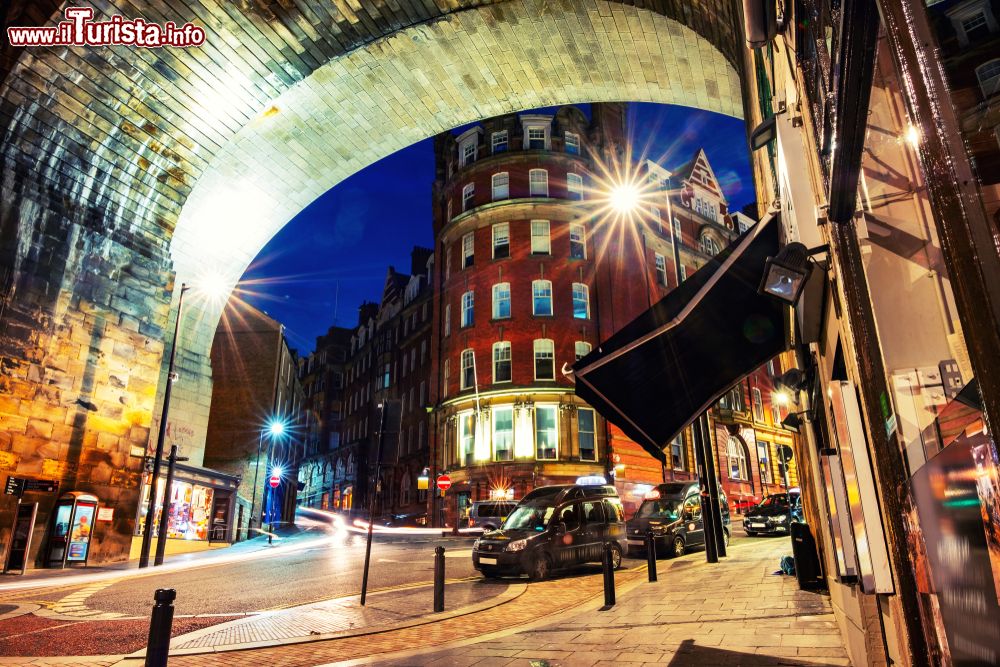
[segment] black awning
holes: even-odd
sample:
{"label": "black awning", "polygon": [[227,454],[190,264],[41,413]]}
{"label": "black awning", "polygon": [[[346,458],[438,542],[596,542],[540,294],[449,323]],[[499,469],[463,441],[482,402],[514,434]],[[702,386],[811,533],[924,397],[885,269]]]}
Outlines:
{"label": "black awning", "polygon": [[785,319],[786,306],[776,298],[757,294],[767,257],[776,255],[779,249],[779,220],[776,213],[757,224],[643,314],[633,320],[573,366],[577,394],[656,458],[664,462],[663,447],[735,383],[786,348]]}

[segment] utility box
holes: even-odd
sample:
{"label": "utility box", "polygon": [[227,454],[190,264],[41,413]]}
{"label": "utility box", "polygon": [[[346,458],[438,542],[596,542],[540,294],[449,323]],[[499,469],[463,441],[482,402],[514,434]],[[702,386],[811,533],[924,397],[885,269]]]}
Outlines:
{"label": "utility box", "polygon": [[793,522],[790,527],[796,575],[801,590],[813,590],[825,588],[816,542],[807,523]]}

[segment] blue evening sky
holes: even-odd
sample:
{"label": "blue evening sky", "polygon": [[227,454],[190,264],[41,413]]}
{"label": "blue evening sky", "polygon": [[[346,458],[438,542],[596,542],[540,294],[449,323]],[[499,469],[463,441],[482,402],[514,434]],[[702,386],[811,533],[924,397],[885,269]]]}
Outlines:
{"label": "blue evening sky", "polygon": [[[379,301],[388,265],[408,273],[413,245],[432,246],[431,189],[434,177],[433,141],[431,137],[387,157],[348,178],[308,205],[266,245],[244,276],[243,281],[253,281],[243,298],[284,324],[290,344],[303,355],[313,351],[316,337],[326,332],[332,324],[351,328],[357,324],[357,309],[362,301]],[[671,169],[688,161],[698,147],[703,147],[734,211],[755,200],[743,120],[681,106],[630,103],[629,124],[635,155],[642,153]],[[588,105],[579,105],[589,114]]]}

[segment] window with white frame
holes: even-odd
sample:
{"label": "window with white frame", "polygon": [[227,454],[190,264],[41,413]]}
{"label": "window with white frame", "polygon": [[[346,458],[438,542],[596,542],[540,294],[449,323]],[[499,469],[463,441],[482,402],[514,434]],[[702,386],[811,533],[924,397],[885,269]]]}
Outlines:
{"label": "window with white frame", "polygon": [[734,436],[730,436],[728,440],[727,448],[729,463],[730,478],[734,480],[743,481],[751,481],[748,472],[748,455],[742,442]]}
{"label": "window with white frame", "polygon": [[544,169],[531,169],[529,172],[529,192],[530,196],[536,196],[547,197],[549,193],[548,186],[548,172]]}
{"label": "window with white frame", "polygon": [[444,311],[444,336],[449,336],[451,332],[451,304],[446,304]]}
{"label": "window with white frame", "polygon": [[536,459],[549,460],[556,459],[558,455],[558,408],[554,405],[537,405],[534,411],[535,415],[535,435]]}
{"label": "window with white frame", "polygon": [[477,156],[477,145],[478,137],[477,135],[473,135],[462,142],[460,149],[460,166],[465,166],[474,162]]}
{"label": "window with white frame", "polygon": [[764,422],[764,412],[762,400],[762,395],[760,389],[754,386],[751,391],[752,397],[752,407],[754,419],[759,422]]}
{"label": "window with white frame", "polygon": [[551,281],[545,280],[536,280],[532,282],[532,314],[538,316],[551,316],[553,313],[552,298],[552,285]]}
{"label": "window with white frame", "polygon": [[474,460],[475,436],[476,423],[475,422],[475,414],[472,410],[467,412],[459,413],[457,426],[458,430],[458,454],[460,462],[464,466],[468,466],[472,464]]}
{"label": "window with white frame", "polygon": [[495,201],[501,200],[509,198],[509,176],[508,172],[500,172],[492,175],[492,200]]}
{"label": "window with white frame", "polygon": [[681,264],[680,269],[681,281],[683,282],[687,277],[687,270],[685,266]]}
{"label": "window with white frame", "polygon": [[672,440],[670,445],[671,453],[671,465],[674,470],[686,470],[686,460],[683,434],[680,434]]}
{"label": "window with white frame", "polygon": [[657,234],[664,235],[664,230],[660,210],[657,206],[650,206],[650,217],[652,228]]}
{"label": "window with white frame", "polygon": [[462,295],[462,307],[461,328],[472,326],[474,321],[474,292],[470,290],[466,292]]}
{"label": "window with white frame", "polygon": [[492,409],[492,439],[495,461],[508,461],[513,459],[514,423],[514,413],[513,406],[497,406]]}
{"label": "window with white frame", "polygon": [[469,183],[463,187],[462,194],[462,211],[465,212],[472,208],[474,203],[475,185],[474,183]]}
{"label": "window with white frame", "polygon": [[583,179],[581,175],[574,173],[567,173],[567,188],[568,198],[571,200],[584,200],[583,185]]}
{"label": "window with white frame", "polygon": [[531,220],[531,254],[551,254],[550,223],[548,220]]}
{"label": "window with white frame", "polygon": [[985,63],[976,68],[976,74],[984,99],[990,99],[995,95],[1000,94],[1000,58],[996,58]]}
{"label": "window with white frame", "polygon": [[499,223],[492,226],[492,237],[493,259],[509,258],[510,254],[510,234],[509,223]]}
{"label": "window with white frame", "polygon": [[511,364],[511,342],[497,342],[493,344],[493,383],[499,383],[510,382],[512,373]]}
{"label": "window with white frame", "polygon": [[508,151],[508,130],[500,130],[502,131],[493,132],[491,136],[491,150],[493,154]]}
{"label": "window with white frame", "polygon": [[536,380],[555,380],[554,348],[554,342],[550,339],[536,339],[533,344],[534,352],[534,367]]}
{"label": "window with white frame", "polygon": [[978,43],[999,29],[992,11],[989,0],[969,0],[965,2],[957,3],[951,8],[945,11],[954,29],[960,46],[964,48]]}
{"label": "window with white frame", "polygon": [[474,232],[469,232],[462,237],[462,269],[473,266],[474,262]]}
{"label": "window with white frame", "polygon": [[577,412],[578,430],[578,438],[581,461],[597,461],[596,442],[596,422],[594,410],[587,408],[578,408]]}
{"label": "window with white frame", "polygon": [[782,419],[781,405],[779,399],[779,395],[776,393],[772,393],[770,399],[770,407],[772,422],[775,427],[781,427]]}
{"label": "window with white frame", "polygon": [[585,227],[582,223],[571,223],[569,226],[570,248],[570,253],[569,255],[571,259],[586,259]]}
{"label": "window with white frame", "polygon": [[472,388],[476,386],[475,369],[475,364],[474,351],[471,349],[466,349],[461,354],[461,367],[460,388],[464,390]]}
{"label": "window with white frame", "polygon": [[580,138],[578,134],[569,132],[566,132],[564,136],[565,148],[566,153],[577,155],[580,154]]}
{"label": "window with white frame", "polygon": [[701,239],[701,248],[704,253],[710,256],[714,256],[719,253],[720,249],[716,241],[710,235],[703,235]]}
{"label": "window with white frame", "polygon": [[583,341],[576,341],[574,345],[575,353],[575,361],[578,361],[590,353],[592,349],[592,345],[590,343]]}
{"label": "window with white frame", "polygon": [[533,150],[542,150],[547,149],[549,128],[546,126],[529,126],[526,131],[525,138],[525,148]]}
{"label": "window with white frame", "polygon": [[576,319],[590,319],[590,314],[589,290],[588,286],[582,283],[572,283],[573,317]]}
{"label": "window with white frame", "polygon": [[449,394],[450,368],[450,359],[445,359],[443,366],[443,382],[442,391],[443,397],[447,397]]}
{"label": "window with white frame", "polygon": [[494,284],[492,292],[493,299],[492,304],[492,319],[496,320],[503,319],[511,318],[511,298],[510,283],[505,282]]}
{"label": "window with white frame", "polygon": [[655,267],[657,279],[657,283],[664,287],[668,287],[665,261],[665,257],[658,253],[654,253],[655,261]]}
{"label": "window with white frame", "polygon": [[773,478],[769,452],[769,443],[761,441],[756,442],[757,447],[758,461],[760,472],[760,482],[768,484],[773,483]]}
{"label": "window with white frame", "polygon": [[676,242],[682,242],[683,238],[682,233],[681,223],[678,217],[673,217],[673,240]]}

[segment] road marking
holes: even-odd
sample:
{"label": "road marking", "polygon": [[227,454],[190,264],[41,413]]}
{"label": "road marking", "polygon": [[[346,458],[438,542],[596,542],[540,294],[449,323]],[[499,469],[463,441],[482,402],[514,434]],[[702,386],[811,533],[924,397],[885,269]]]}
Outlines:
{"label": "road marking", "polygon": [[120,581],[120,578],[89,585],[75,592],[65,596],[55,602],[43,603],[43,607],[35,611],[35,615],[48,618],[90,620],[112,620],[124,618],[125,614],[114,612],[104,612],[89,608],[85,603],[90,596],[107,588]]}
{"label": "road marking", "polygon": [[446,550],[444,554],[446,558],[451,558],[464,557],[471,558],[473,549],[469,548],[470,549],[452,550]]}

